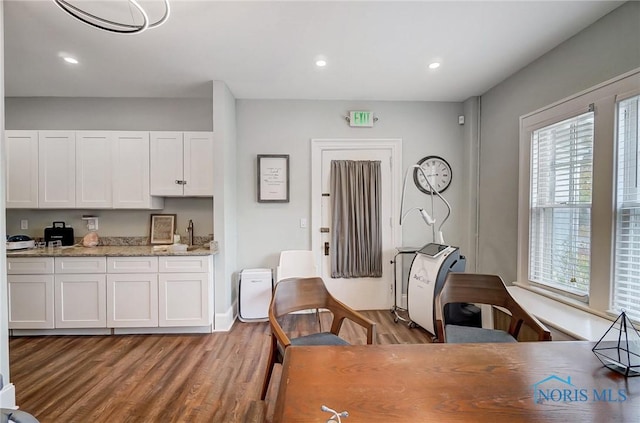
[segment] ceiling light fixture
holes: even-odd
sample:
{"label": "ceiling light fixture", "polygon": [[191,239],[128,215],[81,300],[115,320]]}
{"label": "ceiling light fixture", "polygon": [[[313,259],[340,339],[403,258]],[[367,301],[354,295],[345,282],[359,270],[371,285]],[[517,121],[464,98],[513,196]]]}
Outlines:
{"label": "ceiling light fixture", "polygon": [[435,69],[439,68],[441,64],[438,62],[434,62],[428,65],[430,66],[427,66],[431,69]]}
{"label": "ceiling light fixture", "polygon": [[327,64],[326,60],[322,59],[320,59],[316,60],[316,66],[321,67],[325,67]]}
{"label": "ceiling light fixture", "polygon": [[63,60],[68,63],[73,64],[78,64],[79,62],[78,60],[72,57],[64,57]]}
{"label": "ceiling light fixture", "polygon": [[163,24],[168,18],[170,14],[170,9],[169,0],[164,0],[165,12],[163,16],[154,23],[150,23],[148,15],[144,8],[140,5],[138,0],[127,0],[132,11],[135,9],[142,17],[142,23],[138,24],[133,23],[129,24],[121,22],[112,21],[112,20],[100,17],[71,4],[68,0],[53,0],[61,9],[73,17],[88,25],[98,29],[110,32],[124,34],[136,34],[141,33],[147,29],[152,28],[156,28]]}

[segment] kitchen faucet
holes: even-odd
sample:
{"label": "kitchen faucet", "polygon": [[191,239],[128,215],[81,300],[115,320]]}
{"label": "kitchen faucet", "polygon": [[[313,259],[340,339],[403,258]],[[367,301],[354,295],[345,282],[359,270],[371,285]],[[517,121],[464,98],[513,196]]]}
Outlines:
{"label": "kitchen faucet", "polygon": [[187,229],[188,239],[188,244],[189,246],[193,246],[194,236],[194,227],[193,222],[190,218]]}

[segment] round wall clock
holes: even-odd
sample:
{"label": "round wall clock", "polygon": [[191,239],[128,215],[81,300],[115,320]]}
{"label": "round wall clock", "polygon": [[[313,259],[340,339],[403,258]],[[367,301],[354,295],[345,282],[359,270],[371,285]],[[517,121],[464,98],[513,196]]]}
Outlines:
{"label": "round wall clock", "polygon": [[426,176],[436,192],[441,193],[447,189],[451,183],[452,179],[452,170],[448,162],[440,156],[426,156],[417,163],[423,171],[422,173],[418,168],[414,168],[414,181],[419,190],[427,194],[432,194],[431,189],[424,176]]}

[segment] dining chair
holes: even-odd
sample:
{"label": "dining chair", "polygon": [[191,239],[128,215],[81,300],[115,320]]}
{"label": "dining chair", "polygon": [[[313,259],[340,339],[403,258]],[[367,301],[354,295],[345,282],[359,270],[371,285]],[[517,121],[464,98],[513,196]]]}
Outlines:
{"label": "dining chair", "polygon": [[[347,319],[361,326],[366,330],[367,338],[367,344],[374,344],[377,324],[338,300],[330,294],[321,278],[317,277],[307,278],[290,278],[282,280],[276,285],[269,309],[269,321],[271,329],[271,345],[260,399],[265,399],[275,362],[282,362],[285,349],[291,346],[349,345],[349,343],[339,336],[343,321]],[[319,332],[291,338],[284,331],[279,321],[284,316],[294,312],[309,309],[316,309],[329,310],[333,316],[329,332]]]}
{"label": "dining chair", "polygon": [[320,276],[318,270],[313,252],[308,250],[284,250],[286,251],[281,251],[278,265],[276,269],[276,283],[283,279],[294,277],[305,277]]}
{"label": "dining chair", "polygon": [[[551,334],[545,326],[518,304],[508,291],[502,279],[497,275],[452,272],[448,274],[443,287],[436,299],[437,326],[438,336],[441,342],[454,343],[510,342],[517,342],[518,336],[523,325],[527,326],[535,332],[538,341],[551,341]],[[446,316],[445,307],[452,303],[470,303],[492,305],[508,311],[510,315],[510,323],[507,331],[494,329],[471,327],[448,324],[443,316]]]}

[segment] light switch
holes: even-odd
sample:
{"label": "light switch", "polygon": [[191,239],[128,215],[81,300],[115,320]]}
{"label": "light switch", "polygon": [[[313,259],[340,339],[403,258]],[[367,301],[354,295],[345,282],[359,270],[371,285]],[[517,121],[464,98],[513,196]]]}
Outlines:
{"label": "light switch", "polygon": [[301,218],[300,221],[300,228],[307,228],[307,219],[305,218]]}
{"label": "light switch", "polygon": [[28,220],[26,219],[22,219],[21,222],[21,229],[24,230],[28,229]]}

